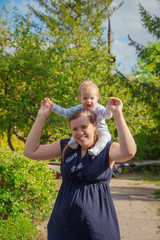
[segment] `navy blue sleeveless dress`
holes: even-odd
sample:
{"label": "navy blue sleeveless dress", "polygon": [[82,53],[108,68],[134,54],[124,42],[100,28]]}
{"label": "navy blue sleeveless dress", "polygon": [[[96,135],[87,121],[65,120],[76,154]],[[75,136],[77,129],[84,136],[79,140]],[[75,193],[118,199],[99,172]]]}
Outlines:
{"label": "navy blue sleeveless dress", "polygon": [[[109,167],[109,149],[112,142],[108,142],[104,150],[96,157],[91,156],[87,153],[81,160],[81,150],[80,145],[77,150],[70,149],[66,151],[64,160],[61,165],[62,182],[56,202],[48,224],[48,240],[120,240],[119,227],[115,210],[110,191],[109,184],[112,177],[113,170]],[[64,139],[60,141],[62,150],[70,139]]]}

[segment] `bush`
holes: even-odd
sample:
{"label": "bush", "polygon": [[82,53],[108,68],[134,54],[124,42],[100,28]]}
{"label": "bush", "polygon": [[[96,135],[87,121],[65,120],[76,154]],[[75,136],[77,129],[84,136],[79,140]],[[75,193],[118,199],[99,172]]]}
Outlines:
{"label": "bush", "polygon": [[135,139],[137,146],[137,153],[135,157],[135,160],[141,161],[148,160],[159,160],[160,153],[160,149],[159,140],[156,136],[155,138],[153,133],[152,136],[150,132],[150,136],[146,131],[146,133],[142,133],[136,136],[135,135]]}
{"label": "bush", "polygon": [[0,239],[3,240],[31,240],[40,239],[40,236],[43,234],[38,231],[32,223],[31,220],[26,217],[22,214],[20,214],[15,217],[9,216],[7,220],[1,219],[0,220]]}
{"label": "bush", "polygon": [[13,152],[8,150],[6,151],[0,152],[0,174],[1,178],[0,183],[0,218],[6,219],[11,216],[16,218],[21,212],[25,218],[26,216],[33,221],[38,217],[45,215],[49,212],[51,207],[53,207],[53,200],[55,192],[55,187],[53,171],[47,168],[47,162],[43,162],[30,160],[24,157],[21,153]]}

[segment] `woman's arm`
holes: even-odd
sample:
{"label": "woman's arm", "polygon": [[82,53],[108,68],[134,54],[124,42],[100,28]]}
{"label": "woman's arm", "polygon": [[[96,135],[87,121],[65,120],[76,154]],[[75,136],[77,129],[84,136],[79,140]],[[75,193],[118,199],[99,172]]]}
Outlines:
{"label": "woman's arm", "polygon": [[39,111],[36,119],[33,125],[27,138],[24,150],[24,155],[29,158],[35,160],[48,160],[62,156],[61,155],[61,150],[60,141],[53,142],[55,143],[41,145],[40,142],[40,138],[44,123],[45,123],[45,121],[50,114],[52,105],[48,102],[45,102],[41,101],[41,107]]}
{"label": "woman's arm", "polygon": [[123,115],[122,110],[123,105],[120,99],[111,97],[110,99],[109,97],[109,102],[110,108],[113,114],[113,115],[116,125],[118,133],[119,142],[118,143],[114,142],[111,146],[109,154],[111,164],[113,162],[124,162],[131,159],[135,155],[136,151],[136,145],[132,135],[127,125]]}

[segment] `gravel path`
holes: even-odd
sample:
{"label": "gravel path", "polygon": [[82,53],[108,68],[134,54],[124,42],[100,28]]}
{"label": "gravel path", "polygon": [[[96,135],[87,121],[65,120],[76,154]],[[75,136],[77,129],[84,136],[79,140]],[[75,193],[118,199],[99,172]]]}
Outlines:
{"label": "gravel path", "polygon": [[[119,177],[121,178],[113,178],[110,185],[113,198],[118,217],[120,228],[121,236],[121,240],[160,240],[160,200],[157,200],[154,195],[154,192],[160,188],[154,184],[146,183],[139,180],[129,180],[125,178]],[[48,222],[48,220],[42,223],[42,225],[38,227],[44,234],[44,240],[47,240],[47,231],[46,227]],[[61,182],[61,180],[57,180],[57,190]]]}

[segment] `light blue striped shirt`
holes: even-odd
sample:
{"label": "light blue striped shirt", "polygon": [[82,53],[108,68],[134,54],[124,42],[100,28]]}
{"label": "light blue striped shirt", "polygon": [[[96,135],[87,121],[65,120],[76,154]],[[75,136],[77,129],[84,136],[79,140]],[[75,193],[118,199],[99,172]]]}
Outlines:
{"label": "light blue striped shirt", "polygon": [[[107,105],[106,109],[105,107],[98,103],[96,103],[95,107],[91,109],[91,112],[96,115],[97,127],[99,128],[97,129],[102,128],[108,131],[108,127],[106,123],[105,124],[105,119],[110,119],[112,117],[112,113],[109,108],[109,105]],[[60,115],[65,117],[69,117],[69,115],[73,112],[78,109],[85,109],[83,105],[81,104],[78,105],[74,107],[68,108],[67,109],[60,106],[54,103],[52,110],[54,112]]]}

